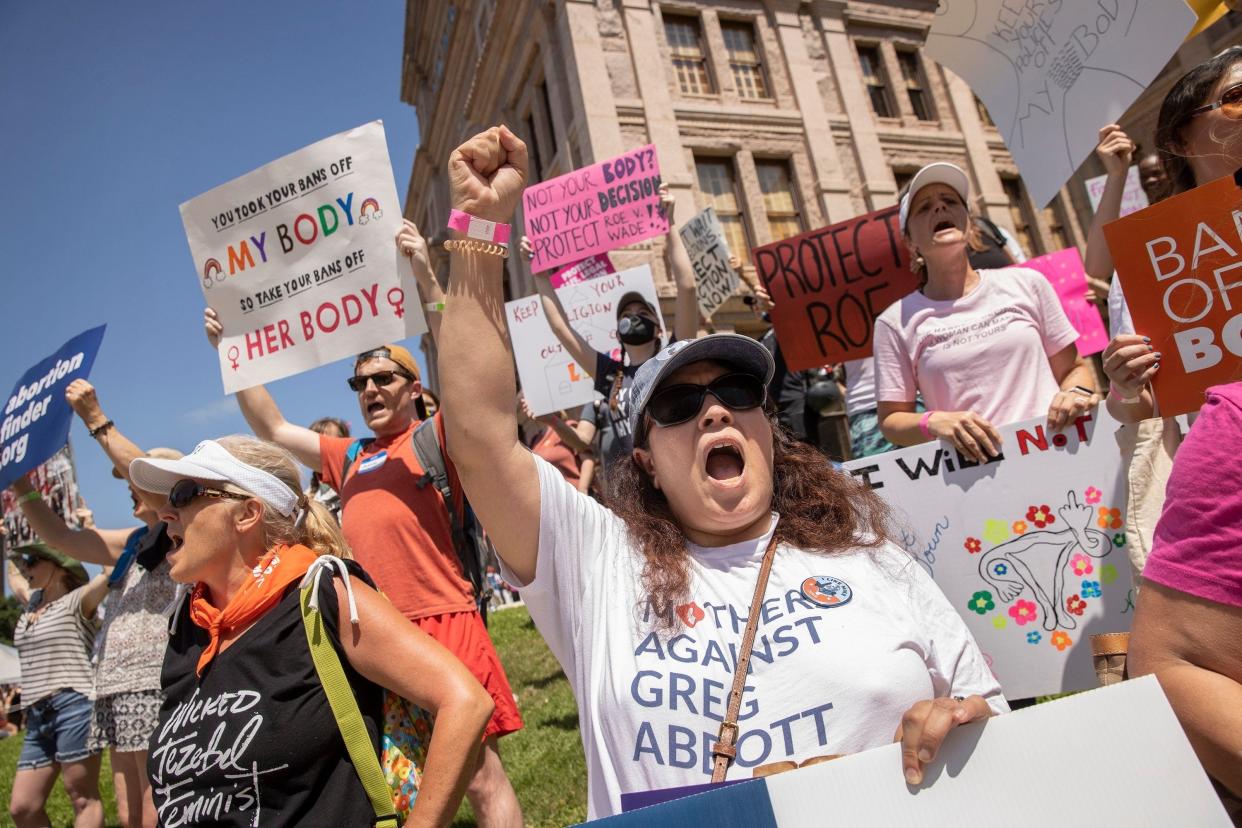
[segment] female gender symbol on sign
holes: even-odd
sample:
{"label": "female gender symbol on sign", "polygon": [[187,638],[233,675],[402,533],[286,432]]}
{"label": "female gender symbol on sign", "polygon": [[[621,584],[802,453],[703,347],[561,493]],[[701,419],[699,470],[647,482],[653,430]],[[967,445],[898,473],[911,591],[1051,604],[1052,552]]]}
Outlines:
{"label": "female gender symbol on sign", "polygon": [[239,366],[239,361],[240,351],[238,346],[234,345],[228,349],[227,354],[228,357],[231,362],[231,366],[234,371],[238,370]]}
{"label": "female gender symbol on sign", "polygon": [[387,300],[394,309],[395,314],[399,319],[404,316],[403,302],[404,298],[404,291],[398,287],[393,287],[387,293]]}

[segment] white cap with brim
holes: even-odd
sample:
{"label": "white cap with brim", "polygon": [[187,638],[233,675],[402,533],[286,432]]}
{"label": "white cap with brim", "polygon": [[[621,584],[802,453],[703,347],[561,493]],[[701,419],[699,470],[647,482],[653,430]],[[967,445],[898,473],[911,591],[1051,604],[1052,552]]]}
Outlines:
{"label": "white cap with brim", "polygon": [[206,440],[199,443],[191,453],[180,459],[138,458],[130,462],[129,479],[138,489],[166,495],[178,481],[188,478],[217,483],[230,483],[262,500],[282,515],[291,516],[296,512],[301,495],[274,475],[240,461],[214,440]]}
{"label": "white cap with brim", "polygon": [[901,231],[905,232],[911,202],[919,190],[929,185],[938,183],[947,185],[956,191],[965,203],[969,203],[970,186],[968,177],[962,169],[948,162],[937,162],[925,166],[916,173],[900,203],[899,210],[899,224]]}

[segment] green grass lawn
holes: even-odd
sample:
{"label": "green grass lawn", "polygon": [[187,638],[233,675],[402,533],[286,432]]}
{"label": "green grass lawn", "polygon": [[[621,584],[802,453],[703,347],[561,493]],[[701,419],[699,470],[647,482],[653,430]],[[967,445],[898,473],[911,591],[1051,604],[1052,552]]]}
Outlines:
{"label": "green grass lawn", "polygon": [[[507,672],[526,725],[524,730],[501,739],[501,754],[522,806],[526,824],[535,828],[566,825],[586,820],[586,769],[579,736],[576,706],[568,683],[556,661],[533,626],[525,607],[492,613],[488,625]],[[22,734],[0,741],[0,802],[5,808],[0,814],[0,825],[13,825],[7,813]],[[55,828],[72,825],[72,810],[62,787],[57,783],[47,809]],[[118,824],[109,770],[106,756],[101,781],[109,827]],[[469,805],[464,803],[454,826],[474,826]]]}

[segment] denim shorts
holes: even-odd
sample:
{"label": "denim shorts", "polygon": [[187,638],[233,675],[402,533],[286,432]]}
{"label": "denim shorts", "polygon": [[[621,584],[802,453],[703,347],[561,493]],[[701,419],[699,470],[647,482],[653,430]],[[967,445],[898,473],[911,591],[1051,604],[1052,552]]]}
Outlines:
{"label": "denim shorts", "polygon": [[57,763],[62,764],[82,761],[95,753],[89,749],[87,743],[92,716],[93,701],[73,690],[62,690],[25,708],[25,722],[26,732],[17,766],[18,770],[33,770]]}

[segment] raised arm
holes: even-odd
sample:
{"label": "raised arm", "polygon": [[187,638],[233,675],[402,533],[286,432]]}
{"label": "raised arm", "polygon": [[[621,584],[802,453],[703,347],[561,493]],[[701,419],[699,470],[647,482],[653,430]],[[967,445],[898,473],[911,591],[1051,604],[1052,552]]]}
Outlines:
{"label": "raised arm", "polygon": [[[590,345],[569,323],[561,301],[550,281],[551,271],[534,273],[534,280],[542,301],[542,306],[549,326],[572,359],[590,376],[594,377],[597,353]],[[527,236],[522,236],[519,245],[521,254],[528,263],[534,255]]]}
{"label": "raised arm", "polygon": [[[142,449],[122,433],[119,428],[102,410],[95,387],[85,379],[75,379],[66,389],[66,399],[113,464],[115,470],[127,481],[129,465],[134,459],[144,456]],[[134,488],[134,493],[149,506],[157,509],[164,505],[165,497]]]}
{"label": "raised arm", "polygon": [[21,569],[11,560],[5,560],[7,580],[10,590],[19,603],[24,606],[29,602],[32,590],[29,583]]}
{"label": "raised arm", "polygon": [[418,291],[424,310],[433,344],[438,343],[445,295],[434,275],[431,267],[427,242],[413,222],[405,218],[396,239],[399,248],[410,260]]}
{"label": "raised arm", "polygon": [[[442,399],[449,449],[466,494],[504,562],[525,583],[534,579],[538,551],[540,495],[534,456],[519,442],[517,430],[516,382],[503,305],[503,260],[495,255],[459,250],[451,252],[449,290],[440,345]],[[469,214],[500,223],[510,222],[527,178],[527,149],[522,142],[503,125],[476,135],[454,151],[448,160],[452,206]]]}
{"label": "raised arm", "polygon": [[[265,387],[259,385],[237,392],[235,396],[242,414],[253,431],[259,438],[275,443],[289,451],[301,462],[314,471],[322,471],[319,435],[310,429],[288,422]],[[217,351],[223,327],[215,311],[208,307],[204,312],[204,324],[207,338],[213,349]]]}
{"label": "raised arm", "polygon": [[678,341],[693,339],[698,336],[700,320],[695,273],[680,234],[673,220],[675,209],[675,199],[665,182],[660,189],[660,201],[669,222],[665,254],[667,263],[676,287],[676,298],[674,307],[673,334]]}
{"label": "raised arm", "polygon": [[110,567],[119,559],[132,530],[71,529],[40,497],[29,497],[36,491],[24,476],[14,483],[11,489],[18,498],[23,513],[32,530],[50,546],[80,561]]}
{"label": "raised arm", "polygon": [[[1103,230],[1104,225],[1119,218],[1126,178],[1135,147],[1133,142],[1117,124],[1109,124],[1100,129],[1096,152],[1106,171],[1105,187],[1090,228],[1084,263],[1085,271],[1094,292],[1100,294],[1099,284],[1108,285],[1111,281],[1114,266]],[[1102,295],[1106,297],[1108,292],[1105,286]]]}
{"label": "raised arm", "polygon": [[80,612],[84,618],[91,618],[108,593],[108,584],[109,570],[105,568],[105,571],[93,577],[85,586],[80,607]]}

